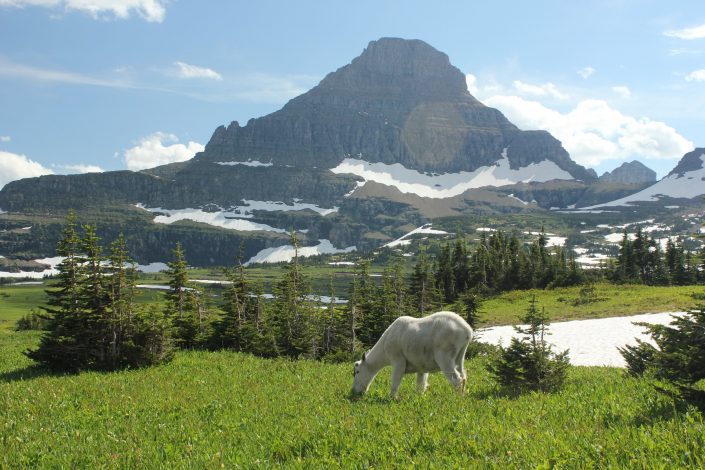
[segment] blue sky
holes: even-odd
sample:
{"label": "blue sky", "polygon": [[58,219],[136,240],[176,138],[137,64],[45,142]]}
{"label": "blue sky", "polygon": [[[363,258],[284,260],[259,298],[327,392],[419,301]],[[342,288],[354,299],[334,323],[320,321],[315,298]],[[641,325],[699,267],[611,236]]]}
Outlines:
{"label": "blue sky", "polygon": [[207,142],[216,126],[236,120],[243,122],[279,109],[287,100],[309,89],[327,74],[359,55],[370,40],[386,36],[422,39],[450,56],[451,62],[466,74],[471,92],[488,105],[501,109],[520,129],[547,129],[560,139],[576,161],[602,172],[637,158],[664,176],[686,151],[705,144],[705,5],[700,1],[663,2],[622,0],[581,2],[551,1],[516,2],[314,1],[68,0],[0,0],[0,186],[13,179],[47,172],[70,173],[92,170],[138,169],[190,157]]}

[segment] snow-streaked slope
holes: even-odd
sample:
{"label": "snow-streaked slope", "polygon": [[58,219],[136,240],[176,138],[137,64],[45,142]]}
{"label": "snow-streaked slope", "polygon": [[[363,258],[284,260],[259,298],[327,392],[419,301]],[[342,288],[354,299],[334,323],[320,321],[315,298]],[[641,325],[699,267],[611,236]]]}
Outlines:
{"label": "snow-streaked slope", "polygon": [[[633,323],[640,322],[659,324],[669,324],[672,320],[670,313],[660,313],[610,318],[556,322],[550,324],[548,342],[554,345],[554,351],[562,351],[569,348],[569,357],[571,364],[585,366],[602,366],[625,367],[625,362],[617,348],[636,344],[635,337],[647,342],[650,338],[643,334],[644,328]],[[488,343],[507,346],[513,336],[518,336],[512,326],[502,326],[478,330],[478,341]]]}
{"label": "snow-streaked slope", "polygon": [[626,206],[636,202],[650,202],[657,201],[664,196],[674,198],[684,198],[691,199],[705,194],[705,152],[700,158],[702,162],[702,166],[700,169],[684,173],[683,175],[673,174],[665,177],[656,183],[641,191],[614,201],[584,208],[587,210],[601,207]]}
{"label": "snow-streaked slope", "polygon": [[553,162],[546,160],[516,169],[511,169],[507,155],[507,149],[505,149],[500,160],[494,165],[482,167],[472,172],[464,172],[440,174],[426,174],[407,168],[400,164],[371,163],[363,160],[348,158],[344,159],[339,165],[330,170],[335,174],[353,174],[362,178],[366,181],[372,181],[389,186],[395,187],[403,193],[410,193],[429,198],[449,198],[459,195],[468,190],[488,186],[496,187],[515,184],[521,182],[543,182],[556,179],[567,180],[574,179],[569,173],[561,169]]}
{"label": "snow-streaked slope", "polygon": [[296,200],[291,204],[274,201],[267,201],[245,200],[244,205],[231,207],[226,210],[208,211],[198,208],[171,209],[155,208],[150,208],[140,203],[135,206],[139,208],[154,213],[160,213],[154,217],[154,223],[169,224],[182,220],[189,220],[238,231],[269,231],[285,234],[286,230],[273,227],[265,224],[255,223],[244,219],[252,218],[255,211],[280,211],[284,212],[310,210],[324,216],[337,212],[339,207],[323,208],[314,204],[300,202]]}
{"label": "snow-streaked slope", "polygon": [[[276,247],[264,249],[248,260],[245,266],[255,263],[268,263],[289,262],[294,258],[295,252],[294,247],[290,245],[284,245]],[[298,253],[299,257],[307,257],[326,254],[348,253],[356,250],[356,246],[352,246],[342,249],[337,249],[328,239],[320,239],[318,245],[307,247],[300,247]]]}
{"label": "snow-streaked slope", "polygon": [[410,237],[417,234],[445,235],[449,234],[448,232],[441,230],[432,229],[432,224],[426,224],[422,226],[417,228],[397,239],[384,245],[384,247],[394,248],[394,247],[407,245],[411,243]]}
{"label": "snow-streaked slope", "polygon": [[8,272],[0,271],[0,278],[24,278],[41,279],[47,276],[59,274],[56,267],[64,258],[59,256],[57,257],[52,257],[33,260],[36,262],[50,267],[42,271],[30,271]]}

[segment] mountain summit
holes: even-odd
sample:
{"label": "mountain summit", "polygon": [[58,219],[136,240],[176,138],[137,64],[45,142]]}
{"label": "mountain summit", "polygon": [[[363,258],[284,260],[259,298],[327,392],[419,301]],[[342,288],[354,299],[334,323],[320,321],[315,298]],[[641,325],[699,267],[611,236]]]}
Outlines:
{"label": "mountain summit", "polygon": [[497,110],[484,105],[468,93],[464,74],[450,63],[448,56],[422,41],[391,38],[371,41],[363,53],[349,64],[328,75],[314,88],[286,104],[281,110],[258,119],[251,120],[243,128],[236,122],[217,128],[199,159],[209,161],[241,161],[254,160],[270,163],[333,168],[349,157],[368,163],[401,164],[407,169],[423,172],[444,173],[466,171],[471,172],[506,159],[512,170],[549,161],[568,174],[556,172],[556,178],[594,181],[595,174],[574,163],[558,141],[545,131],[521,131]]}

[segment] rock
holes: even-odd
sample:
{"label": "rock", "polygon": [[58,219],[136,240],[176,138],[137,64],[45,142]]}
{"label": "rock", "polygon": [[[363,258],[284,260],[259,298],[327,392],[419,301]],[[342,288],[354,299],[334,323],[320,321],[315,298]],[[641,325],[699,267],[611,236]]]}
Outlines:
{"label": "rock", "polygon": [[632,184],[637,184],[652,183],[656,181],[656,173],[652,170],[636,160],[623,164],[610,172],[606,172],[598,179],[602,182]]}

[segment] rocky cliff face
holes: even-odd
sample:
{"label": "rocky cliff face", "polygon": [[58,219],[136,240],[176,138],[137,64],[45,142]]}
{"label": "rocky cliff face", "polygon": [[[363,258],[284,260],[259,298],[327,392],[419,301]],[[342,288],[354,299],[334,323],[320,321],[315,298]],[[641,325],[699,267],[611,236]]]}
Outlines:
{"label": "rocky cliff face", "polygon": [[545,131],[520,131],[497,110],[483,105],[468,93],[464,74],[450,63],[447,55],[418,40],[384,38],[370,43],[363,53],[349,64],[328,75],[316,87],[286,104],[281,110],[261,118],[251,120],[243,128],[236,122],[217,128],[204,152],[197,156],[197,160],[220,161],[242,161],[253,160],[280,165],[334,167],[349,156],[370,162],[397,163],[422,172],[448,172],[471,171],[495,163],[507,147],[511,169],[546,160],[552,161],[577,179],[591,182],[595,175],[573,162],[557,140]]}
{"label": "rocky cliff face", "polygon": [[654,183],[656,180],[656,174],[655,172],[638,161],[634,160],[634,161],[623,164],[611,172],[606,172],[598,179],[602,182],[629,184],[639,184]]}
{"label": "rocky cliff face", "polygon": [[701,170],[705,168],[705,148],[697,148],[692,151],[684,155],[677,165],[667,176],[677,175],[681,177],[690,172]]}

